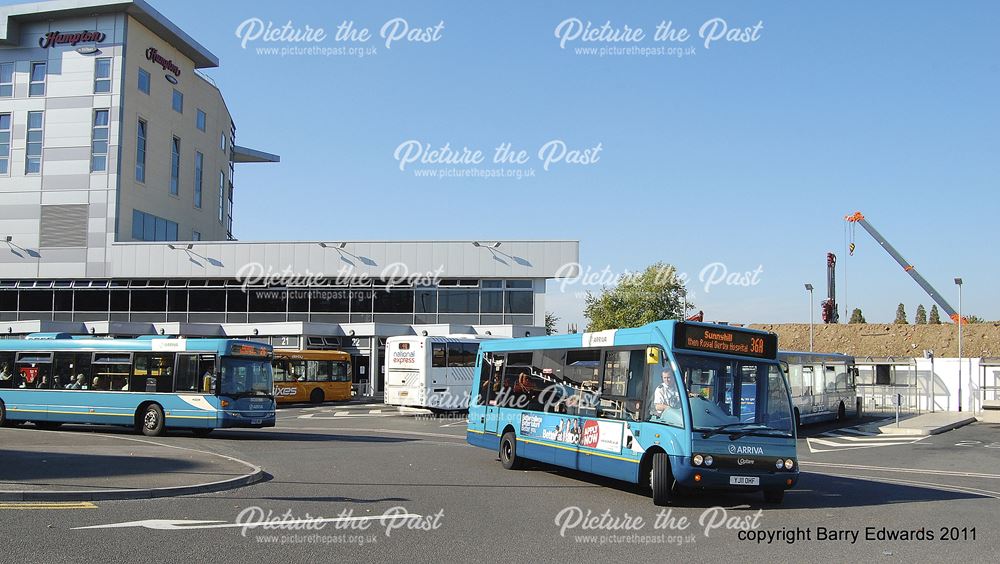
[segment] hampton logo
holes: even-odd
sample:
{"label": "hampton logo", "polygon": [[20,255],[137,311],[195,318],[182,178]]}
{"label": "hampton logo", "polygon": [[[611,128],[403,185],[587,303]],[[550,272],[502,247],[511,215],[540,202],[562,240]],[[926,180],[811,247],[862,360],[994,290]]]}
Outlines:
{"label": "hampton logo", "polygon": [[763,447],[746,445],[731,445],[727,448],[730,454],[750,455],[756,455],[760,456],[764,455]]}
{"label": "hampton logo", "polygon": [[159,54],[158,50],[156,48],[150,47],[145,52],[146,59],[160,65],[164,70],[170,72],[175,76],[179,77],[181,73],[180,68],[171,60],[166,58]]}
{"label": "hampton logo", "polygon": [[89,43],[100,43],[104,41],[106,36],[103,32],[95,31],[85,31],[69,33],[64,33],[57,31],[49,32],[43,37],[39,39],[39,44],[41,48],[48,48],[67,44],[75,47],[80,42]]}

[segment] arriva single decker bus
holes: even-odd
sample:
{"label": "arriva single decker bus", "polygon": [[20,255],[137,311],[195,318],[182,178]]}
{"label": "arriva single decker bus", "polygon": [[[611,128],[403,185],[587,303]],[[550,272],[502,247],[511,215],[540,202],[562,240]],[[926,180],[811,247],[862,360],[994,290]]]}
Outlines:
{"label": "arriva single decker bus", "polygon": [[345,401],[351,399],[352,385],[351,356],[347,352],[330,350],[301,350],[297,351],[275,350],[273,362],[274,384],[274,395],[278,403],[310,402],[316,405],[325,401]]}
{"label": "arriva single decker bus", "polygon": [[425,408],[437,413],[468,410],[479,344],[483,339],[471,337],[417,336],[389,337],[386,342],[386,360],[385,405]]}
{"label": "arriva single decker bus", "polygon": [[25,339],[0,340],[0,424],[7,425],[31,422],[42,429],[54,429],[65,423],[90,423],[128,426],[148,436],[159,436],[169,429],[187,429],[200,436],[208,435],[213,429],[233,427],[271,427],[275,425],[275,406],[272,394],[271,346],[247,341],[220,339],[189,339],[154,336],[135,339],[102,339],[49,333],[32,335]]}
{"label": "arriva single decker bus", "polygon": [[856,418],[862,414],[861,401],[857,394],[856,381],[858,373],[853,356],[841,354],[779,351],[778,358],[787,375],[793,404],[793,413],[797,425],[828,420],[844,421],[847,417]]}
{"label": "arriva single decker bus", "polygon": [[773,333],[703,323],[660,321],[636,328],[588,333],[482,342],[477,360],[476,401],[469,409],[468,442],[496,451],[504,468],[513,469],[528,459],[636,483],[651,489],[655,505],[669,504],[677,486],[687,490],[762,491],[766,502],[781,503],[785,491],[796,485],[799,473],[796,451],[796,435],[789,392],[777,359],[777,337]]}

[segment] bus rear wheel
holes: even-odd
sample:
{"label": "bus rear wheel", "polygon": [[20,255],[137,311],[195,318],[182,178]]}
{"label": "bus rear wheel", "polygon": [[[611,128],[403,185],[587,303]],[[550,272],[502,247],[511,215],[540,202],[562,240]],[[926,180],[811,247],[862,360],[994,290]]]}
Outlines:
{"label": "bus rear wheel", "polygon": [[163,409],[157,404],[153,403],[146,406],[142,412],[138,422],[141,433],[146,436],[155,437],[163,435],[165,426]]}
{"label": "bus rear wheel", "polygon": [[504,468],[510,470],[514,470],[522,467],[522,459],[518,457],[517,452],[516,436],[514,432],[509,431],[501,437],[499,453],[500,460]]}
{"label": "bus rear wheel", "polygon": [[669,459],[667,454],[662,452],[653,453],[651,468],[650,483],[652,491],[652,496],[654,505],[659,506],[668,506],[671,500],[671,495],[674,484],[674,479],[670,467]]}
{"label": "bus rear wheel", "polygon": [[323,402],[325,398],[325,395],[322,389],[318,388],[314,388],[310,395],[310,402],[314,404],[319,404]]}

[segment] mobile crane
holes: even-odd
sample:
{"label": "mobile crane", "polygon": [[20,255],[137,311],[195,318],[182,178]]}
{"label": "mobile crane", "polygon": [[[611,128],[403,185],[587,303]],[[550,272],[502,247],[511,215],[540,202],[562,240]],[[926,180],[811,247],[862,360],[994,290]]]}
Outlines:
{"label": "mobile crane", "polygon": [[836,301],[835,270],[836,262],[836,257],[834,253],[827,253],[827,299],[821,303],[821,312],[824,323],[831,324],[835,324],[839,322],[839,314]]}
{"label": "mobile crane", "polygon": [[[861,212],[856,212],[851,215],[845,216],[845,221],[861,225],[892,257],[942,309],[955,323],[963,322],[958,313],[916,270],[913,265],[906,261],[886,239],[869,223]],[[853,241],[850,246],[851,251],[853,255],[854,246]]]}

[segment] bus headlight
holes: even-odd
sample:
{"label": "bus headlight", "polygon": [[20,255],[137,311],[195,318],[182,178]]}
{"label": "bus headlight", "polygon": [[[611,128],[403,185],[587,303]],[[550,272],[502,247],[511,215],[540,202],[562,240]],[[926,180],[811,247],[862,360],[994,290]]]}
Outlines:
{"label": "bus headlight", "polygon": [[705,466],[710,466],[713,464],[714,460],[712,456],[707,454],[704,458],[704,462]]}
{"label": "bus headlight", "polygon": [[792,470],[794,466],[794,462],[793,459],[786,459],[784,462],[784,468],[787,470]]}
{"label": "bus headlight", "polygon": [[776,469],[781,469],[784,467],[785,461],[781,459],[778,459],[775,464]]}
{"label": "bus headlight", "polygon": [[693,464],[696,466],[700,466],[702,465],[704,460],[702,455],[698,454],[696,454],[692,459]]}

